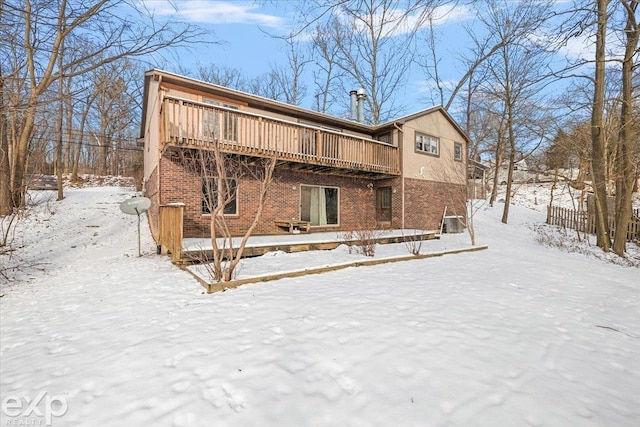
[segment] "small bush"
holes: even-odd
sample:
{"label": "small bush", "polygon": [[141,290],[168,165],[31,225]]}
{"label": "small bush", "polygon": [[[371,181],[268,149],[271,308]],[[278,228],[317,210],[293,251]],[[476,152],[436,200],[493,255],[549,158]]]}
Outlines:
{"label": "small bush", "polygon": [[586,236],[580,235],[573,230],[542,224],[533,227],[535,241],[544,246],[556,248],[569,253],[576,253],[610,263],[624,266],[640,268],[640,247],[632,243],[627,244],[628,257],[619,257],[612,252],[608,253],[603,252],[600,248],[590,242],[589,238],[595,236]]}
{"label": "small bush", "polygon": [[376,241],[382,233],[379,229],[361,229],[359,230],[350,231],[342,233],[341,237],[349,247],[349,253],[355,252],[369,257],[375,256],[376,245]]}
{"label": "small bush", "polygon": [[407,249],[412,255],[416,256],[420,254],[423,241],[419,236],[417,231],[414,231],[413,235],[405,236],[405,240],[404,244]]}

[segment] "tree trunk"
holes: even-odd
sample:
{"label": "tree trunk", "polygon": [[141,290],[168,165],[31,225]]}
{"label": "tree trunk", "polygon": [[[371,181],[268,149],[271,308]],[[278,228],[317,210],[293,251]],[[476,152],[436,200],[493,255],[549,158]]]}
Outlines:
{"label": "tree trunk", "polygon": [[509,212],[509,208],[511,201],[511,194],[513,179],[513,174],[515,163],[515,142],[512,133],[511,129],[509,133],[510,144],[509,163],[507,182],[505,192],[505,204],[503,210],[503,214],[501,220],[502,223],[507,224],[508,220]]}
{"label": "tree trunk", "polygon": [[[64,92],[63,87],[65,82],[62,76],[58,81],[58,92],[59,100],[58,98],[59,105],[58,140],[56,146],[56,151],[55,170],[57,177],[57,201],[60,201],[64,199],[62,178],[63,176],[63,143],[64,121]],[[61,74],[63,62],[64,52],[64,40],[60,45],[60,49],[58,65]]]}
{"label": "tree trunk", "polygon": [[610,0],[597,0],[598,27],[596,41],[596,58],[593,105],[591,123],[592,151],[592,160],[591,165],[595,199],[595,219],[597,242],[597,246],[609,253],[611,247],[608,223],[607,195],[605,175],[606,162],[605,157],[605,146],[603,126],[604,93],[605,85],[605,43],[607,20],[607,6]]}
{"label": "tree trunk", "polygon": [[11,197],[12,207],[23,207],[25,200],[26,186],[25,181],[26,169],[28,156],[28,144],[34,128],[34,123],[36,112],[36,106],[37,99],[32,96],[24,113],[24,123],[20,130],[20,133],[15,147],[13,147],[11,161]]}
{"label": "tree trunk", "polygon": [[499,134],[497,138],[498,140],[496,145],[495,164],[492,189],[489,202],[489,206],[493,207],[497,196],[498,185],[500,184],[499,178],[499,174],[500,168],[504,159],[504,149],[502,140],[502,136]]}
{"label": "tree trunk", "polygon": [[510,76],[511,73],[510,68],[509,58],[505,53],[504,57],[505,71],[505,100],[507,111],[507,135],[510,152],[509,153],[509,165],[505,198],[505,203],[501,220],[502,223],[507,224],[511,199],[511,194],[513,179],[513,173],[515,165],[515,160],[516,148],[514,130],[514,102],[512,98]]}
{"label": "tree trunk", "polygon": [[625,55],[622,65],[622,103],[620,117],[620,127],[616,157],[617,170],[616,179],[616,225],[613,246],[613,250],[618,256],[623,256],[626,249],[626,235],[632,212],[631,201],[635,175],[635,168],[632,160],[633,154],[633,133],[630,127],[633,121],[633,86],[632,82],[633,66],[633,61],[638,43],[639,31],[635,18],[635,13],[637,6],[637,0],[633,0],[629,5],[626,0],[621,0],[627,12],[627,22],[625,30],[626,38]]}
{"label": "tree trunk", "polygon": [[0,70],[0,216],[10,214],[12,211],[10,184],[11,177],[9,159],[9,147],[8,138],[7,119],[5,111],[4,90],[4,80],[2,74],[2,70]]}

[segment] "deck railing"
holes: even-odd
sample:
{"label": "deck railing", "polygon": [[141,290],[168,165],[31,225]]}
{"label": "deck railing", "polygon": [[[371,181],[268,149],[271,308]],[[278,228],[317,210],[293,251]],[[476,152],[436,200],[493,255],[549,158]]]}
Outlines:
{"label": "deck railing", "polygon": [[397,147],[375,140],[349,135],[339,132],[238,110],[227,106],[209,104],[171,97],[165,97],[162,111],[163,119],[162,140],[164,144],[204,149],[211,148],[216,144],[225,152],[266,157],[274,156],[280,160],[331,167],[394,175],[400,175],[399,158],[399,151]]}

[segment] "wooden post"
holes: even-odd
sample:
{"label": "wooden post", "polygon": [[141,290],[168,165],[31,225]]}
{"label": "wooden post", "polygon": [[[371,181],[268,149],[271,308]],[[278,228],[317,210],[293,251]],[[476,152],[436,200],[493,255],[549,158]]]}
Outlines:
{"label": "wooden post", "polygon": [[184,203],[169,203],[171,204],[161,205],[159,209],[159,241],[162,253],[170,252],[172,256],[172,262],[176,263],[180,261],[183,239],[183,223]]}

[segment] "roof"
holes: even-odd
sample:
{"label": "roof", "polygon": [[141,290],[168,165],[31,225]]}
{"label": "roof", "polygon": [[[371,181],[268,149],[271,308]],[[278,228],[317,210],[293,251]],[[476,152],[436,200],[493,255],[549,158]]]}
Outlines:
{"label": "roof", "polygon": [[146,115],[149,83],[151,79],[161,79],[161,81],[200,91],[213,93],[226,98],[246,103],[251,107],[313,121],[317,123],[370,134],[376,134],[403,124],[407,121],[421,116],[438,112],[442,114],[469,143],[470,139],[442,106],[436,106],[378,125],[369,125],[350,120],[337,117],[271,99],[196,79],[157,69],[152,69],[145,73],[144,97],[143,102],[143,110],[140,133],[140,137],[144,137],[146,124]]}

